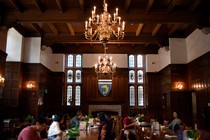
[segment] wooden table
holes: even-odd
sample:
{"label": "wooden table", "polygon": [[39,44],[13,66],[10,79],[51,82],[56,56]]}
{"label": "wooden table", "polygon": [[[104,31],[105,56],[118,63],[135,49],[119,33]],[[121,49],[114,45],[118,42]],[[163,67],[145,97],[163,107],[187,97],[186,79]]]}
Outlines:
{"label": "wooden table", "polygon": [[80,131],[80,137],[79,135],[78,140],[97,140],[98,138],[98,134],[99,132],[97,127],[89,127],[91,128],[87,131]]}
{"label": "wooden table", "polygon": [[137,137],[140,139],[153,140],[178,140],[178,135],[175,131],[168,129],[161,130],[161,129],[158,131],[153,131],[152,132],[151,127],[141,127],[140,125],[137,127],[135,127]]}
{"label": "wooden table", "polygon": [[[80,130],[79,132],[79,136],[76,138],[73,139],[77,140],[97,140],[98,139],[98,135],[99,131],[98,132],[98,127],[90,127],[90,129],[86,131],[87,130]],[[62,139],[64,140],[68,140],[69,139],[64,136]]]}

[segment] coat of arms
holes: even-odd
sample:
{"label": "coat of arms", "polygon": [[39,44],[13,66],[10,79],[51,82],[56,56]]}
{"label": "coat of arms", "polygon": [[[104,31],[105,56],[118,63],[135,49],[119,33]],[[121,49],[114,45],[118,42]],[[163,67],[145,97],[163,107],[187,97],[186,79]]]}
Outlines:
{"label": "coat of arms", "polygon": [[110,92],[112,87],[112,80],[110,79],[102,79],[98,80],[98,87],[100,92],[103,96],[107,96]]}

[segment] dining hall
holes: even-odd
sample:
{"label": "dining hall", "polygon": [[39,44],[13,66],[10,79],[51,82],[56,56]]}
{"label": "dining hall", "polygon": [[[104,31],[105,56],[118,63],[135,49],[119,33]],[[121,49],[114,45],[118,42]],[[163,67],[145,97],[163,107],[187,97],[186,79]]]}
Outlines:
{"label": "dining hall", "polygon": [[[85,0],[0,0],[0,139],[11,140],[37,140],[41,139],[50,140],[56,139],[65,140],[69,139],[88,140],[189,140],[191,131],[195,135],[191,137],[198,140],[210,140],[210,0],[204,0]],[[27,130],[35,135],[27,138]]]}

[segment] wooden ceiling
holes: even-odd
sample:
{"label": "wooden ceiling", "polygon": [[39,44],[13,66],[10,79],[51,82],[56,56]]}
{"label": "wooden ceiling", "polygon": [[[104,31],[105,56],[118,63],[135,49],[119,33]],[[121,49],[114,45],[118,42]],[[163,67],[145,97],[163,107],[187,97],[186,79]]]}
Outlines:
{"label": "wooden ceiling", "polygon": [[[115,8],[119,8],[119,14],[126,23],[126,27],[125,38],[122,40],[111,40],[108,44],[108,53],[133,53],[152,54],[156,54],[159,48],[164,46],[168,46],[168,42],[169,37],[185,38],[197,28],[201,29],[204,27],[209,27],[210,7],[210,0],[106,0],[108,7],[108,12],[113,15]],[[84,22],[90,17],[93,6],[96,6],[98,14],[102,13],[103,5],[103,0],[0,0],[0,25],[2,26],[13,27],[21,34],[25,37],[42,37],[42,44],[51,47],[54,53],[103,53],[103,45],[98,41],[91,42],[91,41],[85,39],[84,34]]]}

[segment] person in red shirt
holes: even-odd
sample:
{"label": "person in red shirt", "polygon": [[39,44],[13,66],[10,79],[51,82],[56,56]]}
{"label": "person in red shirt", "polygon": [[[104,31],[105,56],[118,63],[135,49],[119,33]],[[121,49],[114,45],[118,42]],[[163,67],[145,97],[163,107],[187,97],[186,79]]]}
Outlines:
{"label": "person in red shirt", "polygon": [[31,126],[28,126],[23,129],[20,133],[18,137],[18,140],[42,140],[40,136],[40,132],[43,131],[46,125],[46,119],[42,117],[38,117]]}
{"label": "person in red shirt", "polygon": [[136,116],[136,113],[132,112],[130,112],[128,116],[124,118],[123,123],[124,129],[124,133],[128,140],[129,139],[136,139],[134,138],[135,132],[134,126],[137,125],[136,118],[135,120]]}

